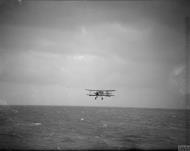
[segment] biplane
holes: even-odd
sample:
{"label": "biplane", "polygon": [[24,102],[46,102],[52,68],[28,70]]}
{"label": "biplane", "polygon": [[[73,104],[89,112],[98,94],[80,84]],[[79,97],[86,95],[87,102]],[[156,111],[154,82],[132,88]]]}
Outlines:
{"label": "biplane", "polygon": [[115,90],[99,90],[85,89],[86,90],[90,92],[86,95],[91,96],[95,96],[95,100],[99,97],[101,97],[102,101],[104,98],[102,97],[108,97],[115,96],[111,93],[114,91],[117,91]]}

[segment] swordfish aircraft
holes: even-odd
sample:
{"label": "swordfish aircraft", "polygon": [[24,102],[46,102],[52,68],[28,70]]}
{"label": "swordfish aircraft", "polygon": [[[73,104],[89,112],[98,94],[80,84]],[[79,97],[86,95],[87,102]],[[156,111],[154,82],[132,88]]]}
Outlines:
{"label": "swordfish aircraft", "polygon": [[99,90],[85,89],[85,90],[89,91],[89,94],[86,95],[91,96],[95,96],[95,100],[99,97],[101,97],[102,101],[104,96],[106,97],[110,97],[115,95],[112,94],[113,91],[117,91],[115,90]]}

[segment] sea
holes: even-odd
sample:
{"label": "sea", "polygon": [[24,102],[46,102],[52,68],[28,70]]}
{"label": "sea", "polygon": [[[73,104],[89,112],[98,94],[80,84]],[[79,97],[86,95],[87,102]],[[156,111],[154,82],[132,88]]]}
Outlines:
{"label": "sea", "polygon": [[165,109],[130,108],[108,107],[96,107],[62,106],[0,106],[0,149],[37,150],[104,150],[102,149],[108,150],[137,149],[144,150],[171,149],[178,150],[178,145],[182,145],[186,144],[187,132],[186,118],[187,114],[185,110]]}

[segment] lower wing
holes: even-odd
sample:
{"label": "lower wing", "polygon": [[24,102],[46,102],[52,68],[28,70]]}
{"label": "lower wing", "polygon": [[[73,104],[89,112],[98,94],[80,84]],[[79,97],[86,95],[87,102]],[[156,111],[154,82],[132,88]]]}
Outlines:
{"label": "lower wing", "polygon": [[106,94],[100,95],[91,94],[87,94],[85,95],[92,96],[104,96],[109,97],[114,96],[116,95],[104,95]]}
{"label": "lower wing", "polygon": [[[89,96],[97,96],[97,95],[94,94],[85,94]],[[98,96],[99,96],[99,95]]]}
{"label": "lower wing", "polygon": [[90,89],[86,89],[84,90],[91,91],[103,91],[108,92],[117,91],[115,90],[102,90],[104,89],[100,90],[95,89],[97,90]]}
{"label": "lower wing", "polygon": [[97,95],[100,96],[104,97],[102,96],[107,97],[116,96],[114,95],[110,94],[112,95],[108,95],[102,94],[104,95]]}

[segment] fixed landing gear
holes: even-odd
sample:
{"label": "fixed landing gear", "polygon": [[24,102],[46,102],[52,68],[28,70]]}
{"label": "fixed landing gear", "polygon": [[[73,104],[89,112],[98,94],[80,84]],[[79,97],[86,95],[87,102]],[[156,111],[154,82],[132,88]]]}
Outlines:
{"label": "fixed landing gear", "polygon": [[[98,97],[97,95],[95,98],[95,101]],[[102,100],[105,98],[101,97],[101,101]]]}

